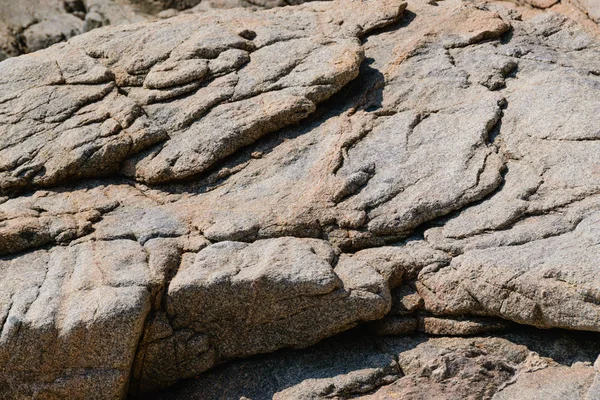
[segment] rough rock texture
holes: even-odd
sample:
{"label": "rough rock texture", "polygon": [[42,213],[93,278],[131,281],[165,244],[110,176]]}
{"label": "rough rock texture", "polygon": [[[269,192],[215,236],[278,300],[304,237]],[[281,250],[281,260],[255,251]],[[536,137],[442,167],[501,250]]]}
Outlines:
{"label": "rough rock texture", "polygon": [[[122,398],[129,394],[144,398],[159,388],[202,373],[200,381],[170,395],[194,398],[345,398],[363,393],[371,398],[552,398],[597,398],[600,379],[591,364],[600,352],[595,332],[600,331],[600,173],[597,118],[600,113],[600,39],[593,31],[553,12],[525,19],[516,11],[477,1],[338,0],[256,11],[249,8],[185,14],[159,21],[97,29],[50,48],[0,62],[0,398]],[[362,324],[354,339],[311,349],[216,367],[224,362],[287,348],[303,348]],[[521,325],[589,332],[534,333]],[[290,353],[304,361],[290,367]],[[282,376],[265,383],[274,370]]]}
{"label": "rough rock texture", "polygon": [[600,4],[593,0],[571,0],[575,6],[579,8],[589,16],[589,18],[598,23],[600,23]]}
{"label": "rough rock texture", "polygon": [[360,271],[364,279],[358,281],[353,275],[356,269],[341,261],[334,267],[336,252],[325,242],[313,239],[279,238],[258,241],[251,244],[227,241],[212,245],[195,254],[184,254],[179,270],[170,283],[166,299],[167,314],[158,313],[147,329],[138,354],[139,363],[134,371],[135,377],[143,389],[166,385],[180,378],[193,376],[226,359],[268,352],[284,347],[302,347],[346,329],[358,321],[380,318],[389,310],[389,290],[384,279],[374,271]]}
{"label": "rough rock texture", "polygon": [[[283,11],[258,14],[240,11],[184,16],[160,22],[98,31],[28,57],[10,59],[1,65],[1,133],[3,137],[0,193],[31,186],[48,186],[81,177],[100,176],[116,172],[125,160],[124,173],[142,181],[155,183],[194,176],[240,148],[279,128],[298,121],[314,111],[316,104],[328,98],[356,76],[364,56],[357,37],[394,20],[401,13],[403,2],[381,1],[381,9],[357,3],[355,9],[332,11],[330,21],[322,23],[319,17],[328,7],[326,2],[314,9],[304,8],[292,14]],[[283,63],[280,56],[283,51],[287,56]]]}
{"label": "rough rock texture", "polygon": [[[397,399],[532,399],[597,399],[597,382],[600,377],[599,369],[593,367],[600,344],[598,335],[573,337],[559,332],[528,332],[518,334],[511,333],[500,337],[434,338],[423,336],[388,338],[379,338],[356,332],[328,340],[310,349],[302,351],[282,351],[268,356],[256,357],[219,367],[193,380],[185,381],[175,387],[156,396],[158,400],[217,399],[284,399],[288,400],[332,398],[337,399],[356,398],[372,400]],[[553,345],[542,345],[551,339]]]}
{"label": "rough rock texture", "polygon": [[151,16],[127,1],[113,0],[23,0],[19,1],[3,1],[0,5],[0,60],[21,54],[35,51],[48,47],[53,44],[67,40],[76,35],[104,25],[128,23],[146,20]]}
{"label": "rough rock texture", "polygon": [[176,16],[181,12],[192,13],[215,9],[243,7],[254,9],[261,9],[300,4],[310,0],[42,0],[23,0],[17,1],[7,0],[0,3],[0,61],[10,57],[39,50],[69,39],[74,36],[103,26],[127,24]]}
{"label": "rough rock texture", "polygon": [[564,14],[593,30],[598,31],[598,23],[600,23],[600,3],[594,0],[492,0],[492,2],[506,7],[513,8],[515,7],[521,12],[525,18],[529,18],[543,11],[549,11]]}
{"label": "rough rock texture", "polygon": [[[8,1],[0,5],[0,60],[45,48],[53,44],[67,40],[74,36],[103,26],[124,24],[172,17],[182,13],[195,13],[210,10],[243,7],[255,10],[301,4],[312,0],[45,0],[41,3],[37,0],[22,0],[17,2]],[[600,23],[600,4],[595,0],[490,0],[504,5],[517,4],[526,15],[538,10],[546,9],[565,14],[585,24],[591,22]]]}
{"label": "rough rock texture", "polygon": [[0,269],[2,273],[1,317],[2,325],[0,359],[3,369],[0,379],[4,398],[33,397],[37,395],[67,398],[85,393],[102,392],[105,398],[118,398],[126,386],[134,352],[150,305],[151,293],[160,281],[160,271],[154,270],[142,246],[132,240],[119,240],[110,242],[89,242],[67,247],[57,247],[49,251],[39,250],[16,258],[3,260]]}
{"label": "rough rock texture", "polygon": [[[538,19],[537,30],[543,33],[540,43],[518,40],[518,27],[515,23],[513,39],[505,46],[508,52],[524,53],[515,72],[515,79],[506,82],[506,103],[499,132],[494,141],[506,159],[504,181],[501,189],[484,202],[469,208],[447,221],[444,226],[426,231],[425,238],[435,246],[460,256],[453,259],[448,268],[423,270],[419,278],[419,291],[425,299],[425,308],[438,313],[462,314],[459,303],[465,301],[472,305],[468,313],[502,316],[513,321],[538,326],[598,330],[598,283],[596,279],[599,250],[597,242],[599,177],[596,163],[598,127],[588,116],[598,112],[600,105],[596,75],[599,54],[597,44],[585,45],[591,38],[573,29],[573,25],[556,16],[544,16]],[[543,56],[535,57],[535,48],[553,41],[561,43],[555,51],[544,47]],[[463,297],[445,297],[440,304],[442,286]],[[451,281],[459,282],[463,290],[450,289]],[[468,60],[458,53],[455,57],[457,65]],[[559,109],[570,110],[566,120],[560,117]],[[460,270],[458,280],[450,278],[454,270]],[[563,26],[561,31],[549,27],[557,22]],[[562,51],[569,52],[570,61],[565,60]],[[540,105],[532,109],[527,106],[533,102]],[[488,52],[483,45],[479,51]],[[559,40],[567,35],[570,40]]]}
{"label": "rough rock texture", "polygon": [[525,5],[540,9],[552,9],[556,5],[560,3],[570,6],[576,7],[583,12],[588,15],[590,19],[598,22],[600,15],[600,6],[595,0],[505,0],[507,1],[511,1],[519,5]]}

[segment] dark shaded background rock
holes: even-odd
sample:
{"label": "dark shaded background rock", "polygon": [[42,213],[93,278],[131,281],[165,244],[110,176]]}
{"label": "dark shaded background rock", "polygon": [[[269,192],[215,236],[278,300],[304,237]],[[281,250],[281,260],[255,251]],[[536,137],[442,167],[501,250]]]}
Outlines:
{"label": "dark shaded background rock", "polygon": [[109,24],[118,24],[142,21],[147,19],[151,16],[126,1],[112,0],[76,0],[72,1],[56,0],[39,1],[35,0],[24,0],[16,2],[8,1],[0,3],[0,59],[31,52],[48,47],[53,44],[67,40],[76,35]]}
{"label": "dark shaded background rock", "polygon": [[[255,400],[266,399],[356,398],[373,400],[398,398],[405,399],[459,398],[470,399],[493,398],[530,399],[542,394],[548,399],[577,398],[594,395],[593,381],[600,374],[593,367],[599,344],[597,335],[580,335],[575,338],[563,332],[543,332],[527,331],[519,334],[508,334],[497,337],[445,338],[431,338],[424,336],[397,338],[381,338],[353,332],[331,339],[305,351],[284,351],[224,365],[193,380],[184,381],[154,398],[163,400],[172,399],[215,399],[246,398]],[[554,346],[539,345],[552,339]]]}

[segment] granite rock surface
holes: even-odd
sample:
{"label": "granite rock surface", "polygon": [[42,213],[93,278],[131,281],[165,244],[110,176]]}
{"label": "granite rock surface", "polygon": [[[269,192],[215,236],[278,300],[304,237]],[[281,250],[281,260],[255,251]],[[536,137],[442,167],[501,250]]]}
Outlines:
{"label": "granite rock surface", "polygon": [[243,7],[254,10],[300,4],[307,0],[23,0],[19,1],[5,0],[0,5],[0,61],[7,58],[36,51],[67,40],[74,36],[103,26],[127,24],[169,18],[182,13],[193,13],[216,9],[223,9]]}
{"label": "granite rock surface", "polygon": [[[105,399],[154,396],[209,399],[434,398],[503,399],[596,399],[600,394],[597,356],[600,352],[600,161],[600,38],[594,29],[554,12],[537,11],[530,19],[516,9],[478,1],[335,0],[283,7],[279,2],[254,2],[252,7],[184,13],[157,21],[97,29],[42,50],[0,62],[0,399],[40,398]],[[163,7],[187,8],[194,4],[164,2]]]}

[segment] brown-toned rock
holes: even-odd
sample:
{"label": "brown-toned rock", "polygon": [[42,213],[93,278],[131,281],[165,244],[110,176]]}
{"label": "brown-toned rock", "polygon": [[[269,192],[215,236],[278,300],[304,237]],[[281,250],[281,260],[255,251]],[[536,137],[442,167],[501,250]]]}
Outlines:
{"label": "brown-toned rock", "polygon": [[[536,10],[533,16],[477,1],[336,0],[256,11],[254,7],[184,13],[166,11],[161,21],[97,29],[41,51],[0,62],[0,394],[0,398],[122,398],[129,395],[145,398],[182,379],[200,375],[201,382],[229,368],[241,373],[239,380],[224,377],[187,395],[196,398],[342,398],[361,395],[373,398],[504,398],[552,391],[594,398],[599,377],[590,362],[600,354],[592,333],[600,331],[598,258],[600,175],[598,171],[600,42],[594,32],[561,15]],[[277,382],[266,383],[264,375],[290,361],[249,373],[255,360],[240,360],[269,353],[292,348],[294,353],[320,359],[314,370],[296,369]],[[318,350],[300,350],[354,327],[364,340],[352,348],[325,363]],[[524,325],[569,331],[535,333]],[[383,336],[371,342],[365,325]],[[164,2],[162,8],[191,6]]]}

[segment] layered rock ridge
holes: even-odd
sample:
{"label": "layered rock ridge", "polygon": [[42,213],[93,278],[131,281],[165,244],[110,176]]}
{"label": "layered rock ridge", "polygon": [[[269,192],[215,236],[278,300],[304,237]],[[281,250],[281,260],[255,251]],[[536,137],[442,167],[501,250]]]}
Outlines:
{"label": "layered rock ridge", "polygon": [[[526,326],[600,332],[599,254],[600,183],[597,115],[600,111],[600,42],[596,35],[563,16],[548,13],[524,22],[516,12],[491,5],[454,0],[436,2],[387,0],[337,0],[256,12],[238,9],[181,16],[162,21],[95,30],[39,52],[0,62],[0,396],[6,398],[116,398],[147,392],[202,373],[225,361],[286,348],[302,348],[371,320],[370,331],[380,334],[474,335]],[[385,384],[381,397],[424,390],[434,380],[436,390],[451,397],[472,389],[475,398],[500,396],[506,382],[529,382],[536,358],[509,338],[443,339],[419,345],[398,364],[399,349],[376,356],[377,372],[356,372],[349,381],[324,382],[316,393],[309,383],[282,393],[280,398],[342,397],[372,391]],[[571,374],[589,396],[597,372],[588,364]],[[485,364],[490,372],[485,380],[453,372],[476,369]],[[420,360],[428,360],[430,374],[443,358],[448,371],[423,376]],[[549,363],[555,376],[572,367]],[[464,376],[458,387],[443,379]]]}

